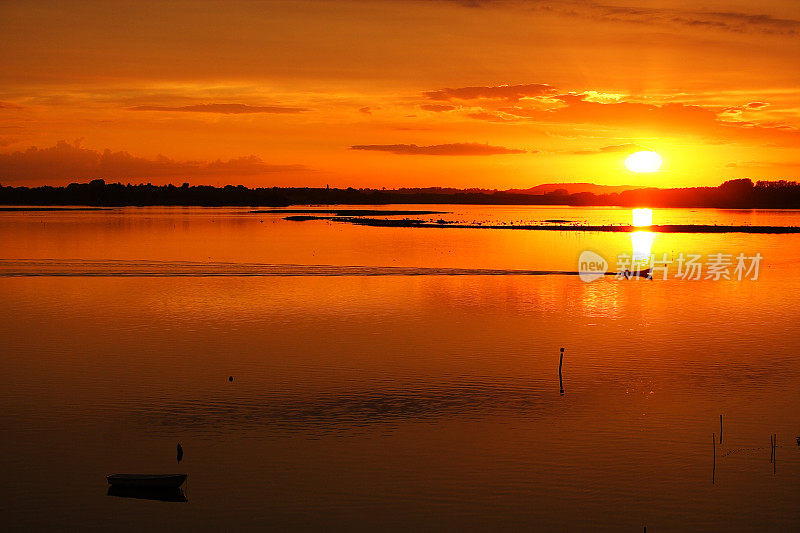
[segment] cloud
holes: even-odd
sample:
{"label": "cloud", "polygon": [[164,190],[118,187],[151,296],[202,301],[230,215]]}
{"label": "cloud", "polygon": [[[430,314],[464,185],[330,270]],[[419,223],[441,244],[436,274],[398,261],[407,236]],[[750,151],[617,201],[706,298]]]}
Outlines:
{"label": "cloud", "polygon": [[429,99],[438,101],[461,100],[470,100],[482,98],[487,99],[501,99],[513,102],[519,101],[521,98],[541,96],[554,93],[555,89],[549,85],[545,84],[525,84],[521,85],[479,86],[456,88],[446,88],[438,90],[425,92],[422,94]]}
{"label": "cloud", "polygon": [[472,113],[467,114],[468,117],[479,120],[483,120],[491,122],[514,122],[518,120],[518,117],[511,117],[507,115],[499,113],[495,113],[484,111]]}
{"label": "cloud", "polygon": [[9,102],[4,102],[0,101],[0,109],[21,109],[22,107],[16,104]]}
{"label": "cloud", "polygon": [[[786,122],[742,119],[743,112],[758,113],[771,104],[766,102],[756,101],[730,107],[696,105],[676,102],[658,103],[628,99],[623,95],[616,95],[612,98],[599,98],[594,91],[580,93],[546,94],[519,102],[511,102],[503,100],[497,102],[483,101],[480,107],[472,107],[467,117],[490,122],[511,123],[525,121],[564,126],[576,124],[597,126],[626,131],[618,137],[630,137],[634,134],[689,135],[700,137],[716,142],[738,142],[757,143],[764,146],[800,147],[800,129]],[[575,153],[595,153],[590,150]]]}
{"label": "cloud", "polygon": [[301,165],[270,165],[254,155],[226,160],[200,161],[179,161],[160,155],[153,159],[137,157],[125,151],[112,152],[109,148],[101,152],[81,147],[78,141],[72,144],[60,140],[55,146],[44,148],[31,147],[26,150],[0,154],[0,182],[34,180],[90,179],[95,178],[120,179],[209,177],[216,176],[250,176],[307,169]]}
{"label": "cloud", "polygon": [[457,109],[457,106],[452,105],[438,104],[423,104],[419,106],[422,110],[434,112],[444,112],[451,111]]}
{"label": "cloud", "polygon": [[721,108],[670,102],[660,104],[619,99],[615,100],[597,101],[588,93],[566,93],[533,98],[532,105],[485,106],[481,110],[466,115],[472,118],[489,121],[502,122],[525,120],[550,124],[590,124],[611,128],[661,134],[696,135],[724,142],[737,141],[752,141],[783,146],[800,146],[800,130],[783,122],[745,121],[738,118],[742,110],[758,111],[768,105],[763,102],[754,102],[735,108]]}
{"label": "cloud", "polygon": [[766,102],[750,102],[743,105],[731,106],[724,108],[719,114],[726,114],[736,116],[741,116],[742,113],[748,111],[759,110],[769,106],[770,104]]}
{"label": "cloud", "polygon": [[602,102],[587,100],[585,95],[569,93],[551,97],[562,104],[554,109],[515,107],[499,108],[501,112],[515,116],[550,122],[571,123],[590,123],[616,126],[662,128],[676,127],[683,128],[690,126],[694,128],[713,126],[718,117],[714,111],[700,106],[677,103],[667,103],[662,105],[629,101],[609,102]]}
{"label": "cloud", "polygon": [[203,104],[180,106],[166,106],[146,105],[130,107],[129,110],[140,111],[156,111],[179,112],[199,112],[229,114],[266,113],[287,114],[292,114],[307,111],[305,108],[273,106],[252,106],[244,104],[237,104],[213,103],[211,104]]}
{"label": "cloud", "polygon": [[576,150],[569,153],[579,155],[586,155],[606,153],[615,153],[642,150],[647,149],[635,143],[625,143],[621,144],[605,146],[595,149]]}
{"label": "cloud", "polygon": [[449,0],[467,7],[483,7],[505,5],[513,5],[573,17],[578,17],[615,22],[637,23],[651,25],[667,25],[711,29],[739,33],[757,33],[783,35],[800,35],[800,20],[775,16],[764,13],[749,13],[738,11],[732,11],[689,9],[678,7],[655,7],[608,4],[583,0],[527,1],[522,0],[502,2],[483,0],[464,1],[460,0]]}
{"label": "cloud", "polygon": [[774,168],[793,168],[800,167],[800,162],[785,162],[763,161],[746,161],[742,162],[730,162],[723,166],[730,168],[757,169]]}
{"label": "cloud", "polygon": [[354,150],[377,151],[388,152],[400,155],[429,155],[452,156],[495,155],[514,154],[533,153],[526,150],[513,149],[499,146],[492,146],[487,144],[473,143],[454,143],[450,144],[445,144],[425,146],[420,146],[413,144],[375,145],[359,145],[351,146],[350,149]]}
{"label": "cloud", "polygon": [[600,4],[588,4],[590,10],[605,19],[626,22],[636,22],[651,25],[667,24],[707,28],[740,33],[759,33],[789,35],[794,35],[800,33],[800,20],[774,17],[766,14],[758,14],[729,11],[712,11],[669,8],[656,8],[606,5]]}
{"label": "cloud", "polygon": [[786,18],[763,13],[749,13],[738,11],[691,9],[676,7],[657,7],[622,5],[616,5],[584,0],[559,0],[543,2],[535,1],[510,0],[506,2],[483,0],[448,0],[454,3],[473,8],[506,5],[516,6],[572,17],[590,18],[596,21],[600,20],[614,22],[677,26],[708,29],[738,33],[753,33],[783,35],[800,35],[800,19]]}

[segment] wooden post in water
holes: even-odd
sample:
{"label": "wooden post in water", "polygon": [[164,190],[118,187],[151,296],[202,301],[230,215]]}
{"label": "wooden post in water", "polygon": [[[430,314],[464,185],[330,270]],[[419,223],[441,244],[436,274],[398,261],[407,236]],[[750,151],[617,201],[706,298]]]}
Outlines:
{"label": "wooden post in water", "polygon": [[775,439],[776,441],[774,434],[770,435],[770,440],[771,446],[770,444],[771,453],[770,462],[774,464],[775,456]]}
{"label": "wooden post in water", "polygon": [[777,473],[776,472],[776,459],[777,435],[773,433],[773,462],[772,460],[773,466],[773,474]]}
{"label": "wooden post in water", "polygon": [[564,349],[565,348],[561,347],[560,350],[559,372],[560,391],[560,394],[564,394],[562,371],[563,361]]}
{"label": "wooden post in water", "polygon": [[712,484],[715,484],[715,477],[716,455],[716,436],[713,432],[712,435],[712,449],[713,453],[712,474]]}

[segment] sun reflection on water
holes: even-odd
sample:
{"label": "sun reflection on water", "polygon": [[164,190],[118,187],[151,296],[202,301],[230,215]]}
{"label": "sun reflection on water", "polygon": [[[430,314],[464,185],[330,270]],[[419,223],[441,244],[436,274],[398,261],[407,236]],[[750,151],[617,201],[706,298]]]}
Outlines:
{"label": "sun reflection on water", "polygon": [[632,221],[633,225],[639,227],[648,226],[652,226],[652,209],[646,208],[638,208],[632,210]]}
{"label": "sun reflection on water", "polygon": [[631,233],[632,253],[632,260],[636,265],[646,266],[649,264],[652,251],[652,247],[655,237],[655,233],[648,231],[637,231]]}

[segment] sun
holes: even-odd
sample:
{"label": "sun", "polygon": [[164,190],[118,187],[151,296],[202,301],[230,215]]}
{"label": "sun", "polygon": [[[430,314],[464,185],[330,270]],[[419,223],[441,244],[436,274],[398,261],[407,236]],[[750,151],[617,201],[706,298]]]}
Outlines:
{"label": "sun", "polygon": [[625,166],[631,171],[637,173],[650,173],[659,171],[662,164],[662,159],[655,151],[641,151],[631,154],[625,161]]}

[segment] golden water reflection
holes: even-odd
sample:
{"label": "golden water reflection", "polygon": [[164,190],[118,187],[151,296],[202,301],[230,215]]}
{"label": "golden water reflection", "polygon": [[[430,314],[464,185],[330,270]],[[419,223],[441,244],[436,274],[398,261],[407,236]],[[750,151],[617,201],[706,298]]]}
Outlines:
{"label": "golden water reflection", "polygon": [[632,248],[632,261],[635,266],[648,266],[651,258],[653,244],[656,235],[654,232],[646,231],[638,231],[630,233]]}

